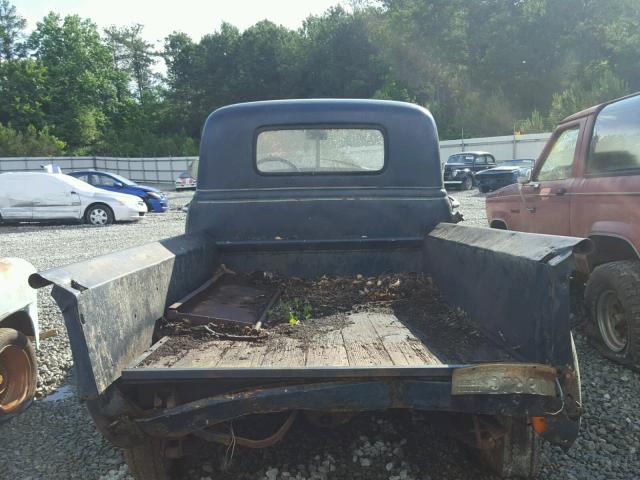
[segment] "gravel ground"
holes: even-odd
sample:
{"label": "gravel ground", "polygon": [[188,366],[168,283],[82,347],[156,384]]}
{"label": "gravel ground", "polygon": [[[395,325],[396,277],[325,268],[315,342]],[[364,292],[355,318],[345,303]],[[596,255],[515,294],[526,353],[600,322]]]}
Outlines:
{"label": "gravel ground", "polygon": [[[192,479],[383,479],[387,480],[422,479],[490,479],[495,478],[478,470],[463,447],[457,443],[432,431],[427,418],[406,412],[361,415],[346,425],[333,430],[316,430],[300,419],[278,448],[260,450],[236,450],[233,456],[222,447],[214,445],[184,463],[181,477]],[[27,412],[0,427],[0,478],[31,479],[130,479],[121,453],[107,443],[95,429],[84,407],[75,397],[71,372],[72,360],[61,315],[49,295],[49,288],[39,291],[41,329],[57,329],[60,335],[44,341],[39,352],[39,398]],[[580,438],[567,454],[552,446],[545,449],[541,479],[634,479],[640,471],[640,375],[602,359],[578,332],[576,341],[581,363],[585,412]],[[0,255],[24,257],[40,269],[60,266],[138,244],[183,233],[186,213],[173,210],[164,214],[151,214],[140,223],[98,228],[75,225],[0,227]],[[484,196],[475,191],[453,192],[454,196],[461,202],[466,224],[485,226]],[[172,194],[172,208],[188,202],[189,193]],[[226,470],[220,469],[224,458],[228,459]]]}

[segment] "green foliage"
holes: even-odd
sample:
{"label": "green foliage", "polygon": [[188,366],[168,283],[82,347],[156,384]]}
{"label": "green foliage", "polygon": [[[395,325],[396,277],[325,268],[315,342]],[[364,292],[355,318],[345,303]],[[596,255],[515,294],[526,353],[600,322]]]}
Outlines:
{"label": "green foliage", "polygon": [[7,0],[0,0],[0,59],[7,61],[21,56],[25,54],[24,34],[24,30],[26,26],[26,19],[17,14],[16,8]]}
{"label": "green foliage", "polygon": [[120,27],[112,26],[105,30],[106,40],[113,56],[114,68],[119,71],[126,73],[132,80],[135,86],[135,92],[139,100],[143,101],[146,93],[152,86],[153,75],[151,68],[156,62],[155,57],[158,55],[154,52],[153,45],[142,38],[143,25],[138,24],[127,27]]}
{"label": "green foliage", "polygon": [[553,95],[549,117],[552,123],[556,124],[567,116],[571,114],[613,98],[619,97],[629,92],[629,88],[626,82],[617,77],[609,69],[604,69],[592,81],[590,85],[585,85],[586,81]]}
{"label": "green foliage", "polygon": [[27,127],[24,132],[17,131],[0,123],[0,157],[23,156],[54,156],[62,154],[65,146],[64,142],[49,134],[47,130],[38,131],[32,126]]}
{"label": "green foliage", "polygon": [[113,111],[126,88],[127,77],[114,68],[111,52],[99,35],[96,25],[75,15],[63,18],[51,12],[39,23],[30,38],[30,46],[33,50],[35,59],[44,67],[47,102],[44,106],[46,124],[51,126],[52,133],[65,140],[73,153],[89,153],[94,145],[100,141],[105,128],[108,124],[108,116]]}
{"label": "green foliage", "polygon": [[520,122],[515,128],[524,134],[533,133],[540,133],[550,130],[542,115],[538,110],[534,110],[531,114],[530,117]]}
{"label": "green foliage", "polygon": [[296,297],[292,299],[281,299],[273,309],[268,311],[268,315],[269,319],[277,322],[286,321],[292,325],[297,325],[301,321],[310,319],[313,314],[313,309],[310,303],[306,300]]}
{"label": "green foliage", "polygon": [[[306,19],[298,31],[263,20],[242,32],[227,22],[197,41],[178,31],[167,36],[160,52],[143,38],[143,25],[111,26],[102,35],[91,21],[74,15],[62,17],[52,12],[43,18],[29,36],[25,31],[26,23],[9,0],[0,0],[0,122],[12,128],[5,136],[14,140],[19,133],[53,146],[42,151],[128,156],[197,155],[201,125],[212,110],[230,103],[266,99],[328,97],[375,98],[408,101],[428,107],[436,118],[441,138],[511,134],[514,128],[526,133],[548,130],[565,116],[586,107],[640,89],[640,3],[636,0],[599,1],[575,0],[470,1],[466,0],[351,0],[349,9],[338,6]],[[166,63],[166,76],[160,79],[153,69],[159,56]]]}

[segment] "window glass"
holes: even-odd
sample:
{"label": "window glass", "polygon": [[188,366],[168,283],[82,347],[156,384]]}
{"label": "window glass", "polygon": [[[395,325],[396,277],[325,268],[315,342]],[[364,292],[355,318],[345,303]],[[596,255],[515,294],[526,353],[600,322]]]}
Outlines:
{"label": "window glass", "polygon": [[637,175],[640,168],[640,95],[607,106],[599,113],[595,123],[590,152],[587,161],[586,171],[593,174],[632,171]]}
{"label": "window glass", "polygon": [[73,177],[85,182],[87,182],[89,181],[88,176],[87,174],[84,174],[80,175],[73,175]]}
{"label": "window glass", "polygon": [[381,131],[373,129],[338,128],[314,128],[307,129],[269,130],[260,132],[257,139],[256,152],[256,164],[259,171],[266,173],[294,173],[369,172],[379,171],[384,167],[385,155],[385,140]]}
{"label": "window glass", "polygon": [[478,156],[476,160],[476,165],[486,165],[487,163],[487,157],[483,155],[482,156]]}
{"label": "window glass", "polygon": [[570,178],[572,173],[572,167],[577,143],[579,128],[572,128],[562,132],[557,139],[538,173],[538,180],[558,180]]}
{"label": "window glass", "polygon": [[105,175],[98,175],[94,174],[93,176],[93,180],[92,184],[98,186],[100,186],[115,187],[117,182],[115,179]]}
{"label": "window glass", "polygon": [[474,160],[474,155],[464,154],[454,154],[456,155],[451,155],[448,159],[446,163],[451,164],[472,165]]}

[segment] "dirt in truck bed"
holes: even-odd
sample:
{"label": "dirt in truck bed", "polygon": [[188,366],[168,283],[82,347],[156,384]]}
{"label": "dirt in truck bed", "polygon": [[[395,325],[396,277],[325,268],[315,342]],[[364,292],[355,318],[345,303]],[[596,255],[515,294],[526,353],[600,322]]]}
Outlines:
{"label": "dirt in truck bed", "polygon": [[357,276],[323,276],[319,278],[305,279],[295,277],[283,278],[268,272],[257,272],[248,275],[229,272],[223,278],[225,283],[236,282],[241,285],[251,284],[265,292],[279,292],[279,297],[270,306],[267,296],[255,300],[267,313],[260,329],[240,324],[235,327],[213,321],[205,324],[182,318],[161,320],[159,336],[168,338],[137,367],[168,367],[183,368],[319,366],[404,365],[447,364],[511,360],[509,354],[480,334],[469,321],[464,312],[446,306],[429,277],[419,273],[385,274],[373,277]]}

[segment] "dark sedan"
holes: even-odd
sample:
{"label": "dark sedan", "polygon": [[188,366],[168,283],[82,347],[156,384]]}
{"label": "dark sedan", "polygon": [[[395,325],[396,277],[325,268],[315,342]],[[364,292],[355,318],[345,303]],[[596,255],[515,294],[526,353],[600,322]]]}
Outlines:
{"label": "dark sedan", "polygon": [[529,176],[535,162],[533,159],[519,159],[500,162],[497,167],[481,171],[475,174],[475,178],[480,192],[484,193],[502,188],[508,185],[517,183],[519,176]]}

